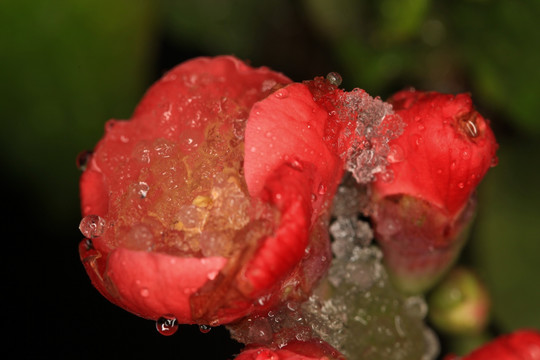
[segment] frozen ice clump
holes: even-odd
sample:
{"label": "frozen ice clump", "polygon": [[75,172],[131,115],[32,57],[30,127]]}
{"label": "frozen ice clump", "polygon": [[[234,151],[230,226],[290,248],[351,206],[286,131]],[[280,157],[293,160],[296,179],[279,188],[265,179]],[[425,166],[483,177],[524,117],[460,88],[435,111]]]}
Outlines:
{"label": "frozen ice clump", "polygon": [[332,250],[335,258],[342,259],[348,257],[356,246],[364,247],[369,246],[373,238],[373,232],[369,223],[358,218],[360,213],[366,209],[365,199],[367,199],[366,187],[357,183],[349,175],[345,179],[339,187],[333,201],[332,214],[334,220],[331,223],[329,230],[333,240],[332,245]]}
{"label": "frozen ice clump", "polygon": [[346,169],[351,172],[356,180],[360,183],[368,183],[374,179],[375,174],[380,173],[391,182],[392,174],[386,174],[387,159],[390,149],[389,142],[402,133],[404,124],[398,116],[394,114],[391,105],[378,98],[373,98],[362,89],[355,89],[350,92],[345,92],[341,94],[340,116],[346,118],[354,118],[356,122],[356,132],[357,140],[352,145],[348,152],[346,160]]}
{"label": "frozen ice clump", "polygon": [[299,303],[293,301],[289,301],[276,308],[271,310],[266,313],[249,316],[233,324],[229,324],[227,327],[234,339],[245,344],[258,344],[277,349],[283,347],[293,340],[305,341],[314,338],[312,329],[303,313]]}
{"label": "frozen ice clump", "polygon": [[438,341],[423,323],[426,306],[424,300],[420,297],[409,298],[395,290],[389,281],[381,261],[382,255],[379,249],[373,246],[361,248],[357,246],[353,248],[348,258],[335,258],[328,277],[328,283],[321,285],[317,292],[302,307],[305,316],[310,324],[315,335],[326,341],[346,355],[348,359],[374,359],[427,360],[434,359],[438,353]]}

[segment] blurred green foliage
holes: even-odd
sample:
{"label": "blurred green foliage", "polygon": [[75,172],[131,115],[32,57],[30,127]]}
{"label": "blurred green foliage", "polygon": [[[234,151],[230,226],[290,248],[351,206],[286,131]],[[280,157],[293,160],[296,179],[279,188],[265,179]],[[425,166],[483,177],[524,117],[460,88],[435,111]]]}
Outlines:
{"label": "blurred green foliage", "polygon": [[[493,317],[495,326],[505,332],[524,326],[540,328],[540,294],[536,283],[540,273],[540,232],[536,222],[540,215],[539,169],[540,142],[540,47],[537,43],[540,35],[536,22],[540,15],[540,2],[535,0],[459,0],[444,2],[425,0],[303,0],[299,1],[203,0],[125,0],[33,1],[5,0],[0,3],[0,61],[2,130],[0,134],[0,156],[4,186],[28,201],[22,214],[35,217],[34,226],[48,229],[55,239],[54,247],[67,249],[60,255],[77,257],[75,233],[79,216],[75,159],[78,152],[93,147],[101,136],[104,122],[110,118],[128,118],[147,86],[169,68],[190,56],[232,54],[251,61],[254,66],[267,65],[299,81],[336,70],[344,76],[344,88],[362,87],[373,95],[385,97],[404,87],[451,92],[470,92],[481,111],[491,120],[500,144],[500,164],[489,173],[480,190],[480,212],[466,257],[486,281],[493,297]],[[25,218],[9,224],[14,228],[28,224]]]}

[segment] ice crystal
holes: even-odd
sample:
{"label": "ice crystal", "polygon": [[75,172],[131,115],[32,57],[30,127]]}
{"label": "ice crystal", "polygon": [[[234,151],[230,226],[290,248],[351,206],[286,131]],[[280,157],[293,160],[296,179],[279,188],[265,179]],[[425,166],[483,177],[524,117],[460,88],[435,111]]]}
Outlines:
{"label": "ice crystal", "polygon": [[378,98],[374,98],[358,88],[350,92],[345,92],[340,95],[341,106],[339,110],[341,118],[354,118],[356,122],[355,134],[357,139],[349,149],[346,158],[346,169],[351,172],[356,180],[360,183],[368,183],[374,179],[375,174],[381,173],[389,182],[394,177],[386,171],[387,160],[390,150],[389,142],[402,133],[404,124],[398,116],[394,114],[391,105]]}

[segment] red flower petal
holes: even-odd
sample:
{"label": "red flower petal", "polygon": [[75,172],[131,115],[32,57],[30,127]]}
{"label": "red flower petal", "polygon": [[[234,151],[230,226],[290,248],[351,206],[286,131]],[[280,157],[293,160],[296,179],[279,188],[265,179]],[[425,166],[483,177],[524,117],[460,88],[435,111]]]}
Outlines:
{"label": "red flower petal", "polygon": [[[244,170],[248,189],[251,195],[266,200],[271,199],[283,215],[281,224],[276,236],[266,240],[247,267],[246,277],[259,287],[263,288],[292,271],[294,266],[305,256],[305,251],[309,244],[311,253],[300,266],[302,285],[309,289],[325,271],[329,263],[330,253],[326,230],[329,204],[341,179],[344,160],[340,158],[334,144],[337,140],[326,136],[328,129],[339,125],[337,118],[330,115],[328,109],[331,105],[316,100],[313,87],[295,83],[280,89],[264,100],[255,104],[251,112],[246,128]],[[324,94],[335,101],[340,91],[325,82]],[[309,234],[317,236],[308,239]]]}
{"label": "red flower petal", "polygon": [[[485,345],[466,356],[462,357],[463,360],[540,360],[540,333],[536,330],[520,330],[510,334],[500,336],[493,341]],[[444,359],[458,359],[457,357],[450,355]]]}
{"label": "red flower petal", "polygon": [[300,341],[295,341],[282,348],[277,350],[273,350],[263,347],[246,349],[234,359],[239,360],[345,360],[345,357],[326,343],[321,341],[313,340],[304,342]]}
{"label": "red flower petal", "polygon": [[407,90],[395,94],[389,101],[394,107],[395,111],[407,125],[402,135],[391,141],[390,168],[394,173],[394,181],[386,182],[380,179],[374,184],[379,197],[401,194],[405,194],[424,200],[441,208],[451,217],[456,216],[465,206],[472,193],[492,164],[497,146],[494,135],[485,119],[474,110],[470,95],[460,94],[456,96],[431,92],[425,93],[412,90]]}

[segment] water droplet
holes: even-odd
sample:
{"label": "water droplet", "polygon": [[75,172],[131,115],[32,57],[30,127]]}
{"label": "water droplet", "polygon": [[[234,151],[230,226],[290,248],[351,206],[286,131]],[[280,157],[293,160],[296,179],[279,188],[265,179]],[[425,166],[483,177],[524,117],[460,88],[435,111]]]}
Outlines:
{"label": "water droplet", "polygon": [[256,152],[256,147],[252,146],[250,149],[251,152],[254,153]]}
{"label": "water droplet", "polygon": [[176,318],[172,315],[165,315],[161,317],[156,321],[156,328],[159,333],[165,336],[170,336],[177,332],[178,328],[178,326]]}
{"label": "water droplet", "polygon": [[420,132],[421,131],[425,130],[425,126],[422,124],[418,124],[417,128]]}
{"label": "water droplet", "polygon": [[498,165],[499,160],[497,156],[494,156],[491,160],[490,167],[494,167]]}
{"label": "water droplet", "polygon": [[284,99],[288,97],[289,95],[289,94],[288,90],[283,88],[279,90],[274,93],[274,96],[279,99]]}
{"label": "water droplet", "polygon": [[390,146],[390,149],[387,157],[387,161],[390,163],[396,163],[400,162],[404,160],[404,152],[402,148],[398,145],[394,144]]}
{"label": "water droplet", "polygon": [[80,223],[79,229],[83,235],[87,238],[95,238],[100,236],[104,233],[106,224],[106,220],[102,218],[97,215],[89,215],[84,217]]}
{"label": "water droplet", "polygon": [[212,329],[212,327],[208,325],[202,324],[203,325],[199,325],[199,329],[201,333],[205,333],[205,334],[211,331]]}
{"label": "water droplet", "polygon": [[381,175],[381,179],[383,182],[390,183],[394,180],[394,174],[393,170],[389,169],[388,170],[382,173]]}
{"label": "water droplet", "polygon": [[149,290],[147,288],[143,288],[140,290],[140,294],[142,298],[143,297],[145,298],[149,296]]}
{"label": "water droplet", "polygon": [[207,276],[209,280],[214,280],[218,274],[220,272],[218,271],[212,271],[208,273]]}
{"label": "water droplet", "polygon": [[463,182],[459,182],[458,185],[458,186],[460,189],[464,189],[465,185]]}
{"label": "water droplet", "polygon": [[416,146],[421,146],[423,142],[423,137],[420,136],[416,136],[415,142]]}
{"label": "water droplet", "polygon": [[93,153],[91,152],[93,151],[86,150],[81,152],[77,155],[76,162],[76,164],[77,168],[81,171],[85,171]]}
{"label": "water droplet", "polygon": [[298,310],[299,304],[295,302],[290,301],[286,304],[287,307],[290,311],[294,312]]}
{"label": "water droplet", "polygon": [[325,195],[327,191],[327,186],[325,184],[321,183],[318,188],[318,194],[321,195]]}
{"label": "water droplet", "polygon": [[425,317],[428,311],[428,307],[425,301],[422,297],[418,296],[413,296],[406,299],[403,305],[405,312],[411,316],[421,319]]}
{"label": "water droplet", "polygon": [[288,163],[292,168],[299,171],[303,171],[303,166],[301,162],[302,161],[296,160],[298,159],[293,159],[292,161]]}
{"label": "water droplet", "polygon": [[470,159],[471,157],[470,151],[466,150],[464,150],[461,155],[462,155],[462,158],[466,160]]}
{"label": "water droplet", "polygon": [[327,74],[326,78],[329,83],[338,87],[340,86],[342,82],[342,78],[340,74],[336,72],[331,72]]}
{"label": "water droplet", "polygon": [[85,239],[84,244],[86,252],[87,251],[93,250],[94,248],[93,244],[91,239]]}
{"label": "water droplet", "polygon": [[143,199],[147,196],[149,189],[149,187],[147,183],[145,182],[139,182],[136,186],[136,193]]}

